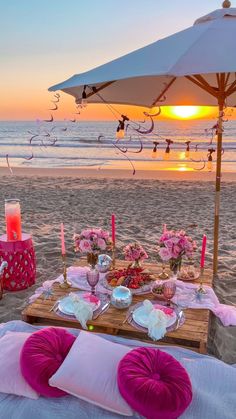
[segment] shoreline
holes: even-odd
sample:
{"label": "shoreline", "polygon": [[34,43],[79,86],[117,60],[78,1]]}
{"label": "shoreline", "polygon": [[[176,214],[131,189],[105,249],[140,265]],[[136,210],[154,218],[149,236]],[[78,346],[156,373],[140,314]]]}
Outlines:
{"label": "shoreline", "polygon": [[[215,172],[184,171],[162,170],[137,170],[134,176],[131,170],[123,169],[118,169],[104,168],[100,169],[94,168],[22,168],[18,167],[12,168],[13,174],[10,173],[8,167],[0,167],[0,177],[4,177],[8,176],[13,177],[61,177],[84,178],[96,178],[132,179],[137,180],[142,179],[151,180],[153,179],[158,180],[185,181],[215,182],[216,174]],[[222,172],[222,182],[236,182],[236,173],[232,172]]]}

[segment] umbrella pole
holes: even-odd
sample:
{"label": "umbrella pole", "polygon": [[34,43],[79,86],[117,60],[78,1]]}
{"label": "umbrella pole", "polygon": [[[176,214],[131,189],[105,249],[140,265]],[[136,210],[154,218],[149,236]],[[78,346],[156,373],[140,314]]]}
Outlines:
{"label": "umbrella pole", "polygon": [[219,97],[218,100],[219,109],[218,124],[218,128],[217,151],[216,173],[215,196],[215,207],[214,230],[214,241],[213,264],[213,274],[216,275],[218,268],[218,253],[219,231],[219,220],[220,200],[221,178],[221,167],[222,145],[222,123],[223,117],[224,101],[224,97]]}

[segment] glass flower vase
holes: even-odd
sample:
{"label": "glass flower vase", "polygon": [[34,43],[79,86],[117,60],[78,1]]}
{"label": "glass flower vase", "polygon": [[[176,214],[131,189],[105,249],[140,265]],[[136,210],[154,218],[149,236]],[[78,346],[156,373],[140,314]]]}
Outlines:
{"label": "glass flower vase", "polygon": [[178,277],[178,275],[180,271],[182,262],[182,258],[178,258],[176,259],[171,259],[170,262],[170,268],[172,275],[171,274],[171,279],[177,279]]}
{"label": "glass flower vase", "polygon": [[87,261],[91,268],[91,269],[95,269],[95,267],[98,261],[98,254],[96,253],[91,252],[87,253]]}

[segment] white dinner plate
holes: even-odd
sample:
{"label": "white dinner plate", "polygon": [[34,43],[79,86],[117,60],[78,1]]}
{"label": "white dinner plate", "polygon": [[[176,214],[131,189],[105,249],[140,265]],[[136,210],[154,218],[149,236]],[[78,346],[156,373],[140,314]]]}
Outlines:
{"label": "white dinner plate", "polygon": [[[58,305],[58,309],[64,314],[70,315],[74,315],[74,311],[73,302],[71,298],[72,297],[66,296],[60,301]],[[101,303],[100,299],[97,303],[91,303],[93,311],[97,310],[99,307]],[[79,293],[75,293],[78,294],[82,297],[87,292],[83,292]],[[86,298],[85,301],[88,301]]]}
{"label": "white dinner plate", "polygon": [[[142,305],[135,310],[133,314],[133,320],[140,326],[145,327],[143,328],[148,328],[148,318],[149,314],[143,305]],[[167,327],[169,327],[173,325],[176,321],[177,320],[177,316],[175,312],[173,311],[172,315],[166,315],[167,317]]]}

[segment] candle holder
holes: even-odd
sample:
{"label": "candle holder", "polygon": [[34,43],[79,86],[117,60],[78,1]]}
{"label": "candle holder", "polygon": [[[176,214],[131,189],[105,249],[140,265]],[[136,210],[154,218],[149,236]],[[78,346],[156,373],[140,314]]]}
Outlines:
{"label": "candle holder", "polygon": [[203,286],[203,278],[204,274],[204,270],[203,266],[200,270],[200,284],[197,290],[196,289],[197,294],[202,295],[206,294],[206,292],[207,292]]}
{"label": "candle holder", "polygon": [[22,240],[21,221],[21,215],[20,200],[16,199],[6,199],[5,202],[5,214],[6,224],[7,240],[10,241],[18,241]]}
{"label": "candle holder", "polygon": [[158,276],[159,279],[168,279],[169,277],[168,273],[166,272],[165,271],[165,265],[163,262],[162,267],[162,271]]}
{"label": "candle holder", "polygon": [[66,255],[62,255],[63,269],[63,278],[64,278],[63,282],[58,286],[63,289],[67,289],[71,287],[72,285],[67,279],[67,270],[66,259]]}
{"label": "candle holder", "polygon": [[113,271],[115,268],[116,263],[115,252],[115,244],[113,241],[112,246],[112,266],[111,264]]}

